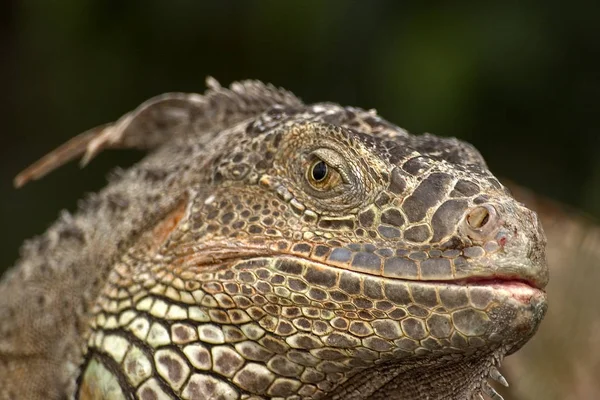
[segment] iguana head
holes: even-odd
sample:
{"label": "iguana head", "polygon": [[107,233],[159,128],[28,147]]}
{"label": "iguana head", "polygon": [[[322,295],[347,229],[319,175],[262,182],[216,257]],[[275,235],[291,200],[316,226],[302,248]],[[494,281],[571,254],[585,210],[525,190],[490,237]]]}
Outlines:
{"label": "iguana head", "polygon": [[[289,354],[310,354],[318,371],[330,370],[331,386],[316,391],[325,393],[350,376],[369,376],[384,367],[397,370],[398,379],[406,380],[413,363],[427,364],[451,354],[452,358],[424,369],[439,370],[445,362],[450,370],[462,354],[466,363],[477,359],[486,368],[498,364],[503,355],[516,350],[532,336],[546,311],[546,299],[543,290],[548,280],[544,235],[535,213],[518,203],[488,170],[480,154],[471,146],[455,139],[444,139],[432,135],[412,136],[370,112],[328,104],[303,107],[274,107],[252,119],[221,133],[207,162],[203,184],[210,188],[196,198],[191,209],[188,239],[175,243],[164,254],[182,254],[184,268],[226,270],[239,293],[254,293],[247,298],[251,318],[279,343],[291,370],[310,367]],[[373,394],[390,392],[382,385],[371,390]],[[347,395],[349,389],[341,383],[338,392]]]}
{"label": "iguana head", "polygon": [[114,181],[72,223],[95,228],[82,234],[87,247],[67,253],[75,266],[97,261],[98,269],[108,268],[107,278],[86,292],[92,309],[77,321],[88,329],[83,365],[76,389],[81,397],[111,393],[192,398],[268,398],[353,399],[469,398],[483,392],[497,396],[487,383],[488,376],[504,382],[496,369],[504,355],[517,350],[533,335],[545,312],[548,275],[545,256],[545,238],[535,214],[514,200],[487,168],[480,154],[469,143],[427,135],[413,136],[377,116],[375,112],[328,103],[305,106],[290,93],[254,82],[235,84],[227,91],[211,81],[212,90],[205,95],[167,94],[147,102],[112,125],[89,131],[17,178],[18,185],[44,174],[48,169],[86,150],[86,161],[104,147],[155,147],[150,156]]}

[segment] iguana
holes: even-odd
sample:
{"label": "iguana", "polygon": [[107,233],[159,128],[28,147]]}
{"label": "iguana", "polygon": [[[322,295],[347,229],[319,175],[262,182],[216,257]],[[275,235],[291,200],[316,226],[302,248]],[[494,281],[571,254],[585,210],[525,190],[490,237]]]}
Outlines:
{"label": "iguana", "polygon": [[103,149],[136,147],[150,151],[134,168],[113,173],[106,188],[85,198],[76,214],[65,213],[42,235],[24,244],[21,258],[0,284],[0,396],[7,399],[121,399],[457,399],[502,398],[488,383],[489,378],[506,383],[498,369],[504,356],[518,350],[534,334],[545,313],[548,276],[544,234],[535,213],[518,203],[489,171],[477,149],[459,140],[426,134],[414,136],[381,118],[375,111],[329,103],[305,105],[290,92],[256,81],[243,81],[224,88],[210,77],[206,94],[169,93],[150,99],[115,122],[82,133],[16,177],[17,187],[38,178],[63,163],[82,155],[84,165]]}

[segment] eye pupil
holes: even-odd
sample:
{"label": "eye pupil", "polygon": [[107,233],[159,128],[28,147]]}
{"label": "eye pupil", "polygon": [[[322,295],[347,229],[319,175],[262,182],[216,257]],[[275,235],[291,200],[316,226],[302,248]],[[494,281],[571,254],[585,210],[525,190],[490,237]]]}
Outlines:
{"label": "eye pupil", "polygon": [[319,161],[313,165],[311,173],[313,178],[315,182],[319,182],[323,181],[326,177],[328,173],[328,168],[326,163],[322,161]]}

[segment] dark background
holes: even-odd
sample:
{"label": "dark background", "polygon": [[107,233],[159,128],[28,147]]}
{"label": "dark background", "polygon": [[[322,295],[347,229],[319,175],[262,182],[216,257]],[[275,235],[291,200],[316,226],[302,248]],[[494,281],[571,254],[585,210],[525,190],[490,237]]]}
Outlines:
{"label": "dark background", "polygon": [[[115,151],[103,153],[82,171],[75,162],[17,191],[12,186],[13,177],[32,162],[81,131],[114,120],[148,98],[167,91],[204,92],[204,77],[212,75],[225,85],[236,79],[255,78],[288,88],[308,102],[328,100],[377,110],[387,119],[415,133],[428,132],[470,140],[483,154],[494,173],[596,217],[600,216],[600,141],[597,125],[600,90],[600,2],[562,1],[528,2],[449,2],[432,6],[433,2],[367,1],[237,1],[71,0],[51,1],[3,0],[0,4],[0,216],[2,224],[0,270],[15,263],[20,243],[26,238],[42,233],[62,209],[74,210],[83,193],[98,190],[105,184],[105,176],[114,166],[129,166],[143,155],[134,151]],[[540,399],[538,392],[560,375],[546,374],[539,378],[530,372],[542,364],[529,368],[525,363],[513,376],[529,376],[536,382],[512,394],[510,399]],[[542,353],[556,345],[538,341]],[[547,365],[571,365],[554,358]],[[556,331],[565,329],[556,315]],[[586,327],[591,322],[581,313],[581,321]],[[598,369],[600,361],[592,359]]]}
{"label": "dark background", "polygon": [[56,2],[5,0],[0,11],[1,81],[0,216],[2,222],[0,266],[10,266],[18,256],[17,250],[23,239],[42,232],[64,207],[72,211],[83,193],[101,188],[111,167],[129,165],[142,156],[138,152],[105,152],[81,172],[75,162],[20,190],[12,189],[12,178],[24,167],[76,134],[98,124],[112,121],[153,95],[169,91],[204,92],[204,77],[212,75],[225,85],[236,79],[257,78],[290,89],[307,102],[326,100],[378,110],[387,119],[415,133],[429,132],[469,140],[482,152],[493,172],[595,215],[600,215],[600,138],[596,131],[600,90],[600,3],[548,1],[538,3],[512,2],[447,4],[436,6],[389,1],[356,2],[348,1],[149,1],[63,0]]}

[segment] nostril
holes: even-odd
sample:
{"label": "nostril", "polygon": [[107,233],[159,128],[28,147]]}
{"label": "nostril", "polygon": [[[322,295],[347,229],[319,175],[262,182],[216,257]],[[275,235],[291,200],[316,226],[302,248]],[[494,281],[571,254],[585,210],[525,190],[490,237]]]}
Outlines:
{"label": "nostril", "polygon": [[479,206],[475,208],[468,214],[466,219],[469,226],[473,229],[480,229],[488,223],[490,219],[490,213],[487,207]]}
{"label": "nostril", "polygon": [[488,205],[481,205],[473,208],[465,215],[463,222],[464,226],[465,226],[467,235],[473,239],[483,240],[493,235],[499,225],[498,214],[494,206]]}

